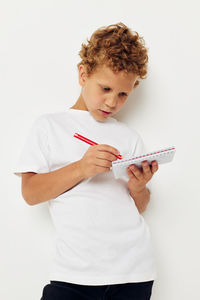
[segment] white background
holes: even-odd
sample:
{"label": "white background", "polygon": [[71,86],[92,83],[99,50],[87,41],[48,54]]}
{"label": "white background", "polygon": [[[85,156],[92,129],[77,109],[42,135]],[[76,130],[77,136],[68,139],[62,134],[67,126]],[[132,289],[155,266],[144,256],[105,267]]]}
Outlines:
{"label": "white background", "polygon": [[42,0],[26,1],[13,1],[7,0],[0,3],[0,81],[1,116],[0,120],[1,140],[1,189],[0,234],[1,238],[0,257],[0,298],[6,300],[39,300],[44,286],[48,283],[48,272],[53,250],[55,234],[46,203],[30,206],[22,199],[20,178],[12,174],[12,169],[17,160],[28,132],[35,118],[44,113],[60,111],[73,105],[79,96],[81,89],[78,83],[77,63],[81,60],[78,54],[82,45],[97,28],[116,23],[121,21],[144,37],[149,51],[149,70],[147,79],[141,82],[120,112],[115,117],[139,131],[145,142],[146,149],[150,151],[169,146],[175,146],[177,150],[173,162],[161,166],[152,180],[152,195],[150,204],[143,215],[150,228],[157,259],[158,277],[155,281],[152,293],[152,300],[195,300],[199,299],[200,267],[199,255],[200,251],[200,199],[199,178],[200,166],[199,162],[200,142],[199,127],[200,96],[199,89],[200,51],[199,30],[199,1],[176,1],[172,0],[130,1],[96,1],[92,0],[78,1],[47,1]]}

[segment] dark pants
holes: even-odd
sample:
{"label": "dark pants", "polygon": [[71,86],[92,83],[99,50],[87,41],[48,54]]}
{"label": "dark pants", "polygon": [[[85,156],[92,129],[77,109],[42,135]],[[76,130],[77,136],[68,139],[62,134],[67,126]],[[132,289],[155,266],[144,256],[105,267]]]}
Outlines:
{"label": "dark pants", "polygon": [[109,285],[100,285],[96,286],[88,285],[83,285],[65,282],[55,281],[50,281],[50,284],[48,284],[43,288],[43,292],[41,300],[149,300],[151,296],[152,288],[154,281],[141,282],[133,283],[113,284]]}

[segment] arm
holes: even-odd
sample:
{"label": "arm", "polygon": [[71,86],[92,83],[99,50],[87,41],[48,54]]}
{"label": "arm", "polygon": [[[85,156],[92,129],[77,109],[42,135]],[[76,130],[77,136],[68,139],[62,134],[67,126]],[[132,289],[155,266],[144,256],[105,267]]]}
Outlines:
{"label": "arm", "polygon": [[49,200],[56,197],[70,189],[76,185],[84,179],[79,167],[79,161],[76,161],[68,165],[57,170],[52,171],[47,173],[34,173],[32,172],[22,173],[22,195],[24,199],[29,205],[33,205],[41,203]]}
{"label": "arm", "polygon": [[141,192],[133,192],[131,193],[130,191],[130,194],[135,203],[136,206],[139,212],[139,213],[143,213],[145,211],[148,204],[150,200],[150,191],[149,189],[145,187]]}
{"label": "arm", "polygon": [[127,168],[127,173],[130,179],[128,182],[128,186],[129,192],[131,196],[135,202],[136,206],[138,209],[139,213],[140,213],[144,212],[150,200],[150,192],[148,188],[146,186],[147,182],[151,179],[153,175],[158,169],[158,163],[154,160],[152,163],[151,169],[148,163],[148,162],[143,161],[142,164],[142,171],[133,164]]}

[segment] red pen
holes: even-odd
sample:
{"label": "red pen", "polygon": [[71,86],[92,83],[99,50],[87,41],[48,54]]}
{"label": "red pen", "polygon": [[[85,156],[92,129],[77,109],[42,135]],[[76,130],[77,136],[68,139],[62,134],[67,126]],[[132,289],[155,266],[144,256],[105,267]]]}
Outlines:
{"label": "red pen", "polygon": [[[91,145],[97,145],[99,144],[95,142],[77,133],[75,133],[74,136],[75,137]],[[122,159],[122,155],[115,155],[118,159]]]}

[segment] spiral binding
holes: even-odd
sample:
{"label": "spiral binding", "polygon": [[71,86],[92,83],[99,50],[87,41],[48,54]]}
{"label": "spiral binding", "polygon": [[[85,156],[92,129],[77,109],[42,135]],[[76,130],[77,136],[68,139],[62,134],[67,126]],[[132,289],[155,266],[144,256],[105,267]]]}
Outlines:
{"label": "spiral binding", "polygon": [[117,165],[122,166],[120,165],[125,164],[131,161],[132,162],[134,163],[135,159],[137,163],[138,159],[146,158],[147,159],[149,158],[150,159],[154,157],[155,155],[155,158],[158,157],[169,154],[172,151],[176,150],[174,146],[164,149],[162,149],[158,151],[153,152],[143,155],[132,158],[127,159],[114,161],[112,162],[113,166],[115,166],[116,168]]}

